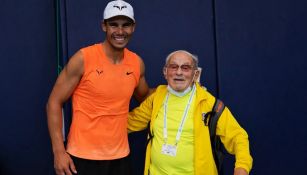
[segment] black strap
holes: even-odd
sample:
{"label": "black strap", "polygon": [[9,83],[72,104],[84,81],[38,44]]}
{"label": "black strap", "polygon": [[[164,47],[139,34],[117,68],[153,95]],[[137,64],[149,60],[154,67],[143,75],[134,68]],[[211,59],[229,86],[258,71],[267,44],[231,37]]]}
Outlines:
{"label": "black strap", "polygon": [[218,173],[219,175],[223,175],[223,168],[222,164],[224,156],[223,145],[221,141],[219,136],[216,136],[216,129],[217,123],[225,107],[225,106],[221,100],[217,99],[216,100],[213,106],[212,111],[206,113],[204,117],[204,124],[209,127],[210,138],[211,142],[212,151],[216,166],[217,166]]}
{"label": "black strap", "polygon": [[146,143],[146,147],[152,139],[153,137],[153,135],[150,130],[150,123],[152,122],[149,122],[147,126],[147,131],[148,135],[147,138],[148,136]]}
{"label": "black strap", "polygon": [[216,136],[216,129],[217,123],[225,107],[223,102],[221,100],[217,99],[216,100],[212,109],[213,113],[212,111],[211,117],[208,123],[209,127],[210,137],[212,137]]}

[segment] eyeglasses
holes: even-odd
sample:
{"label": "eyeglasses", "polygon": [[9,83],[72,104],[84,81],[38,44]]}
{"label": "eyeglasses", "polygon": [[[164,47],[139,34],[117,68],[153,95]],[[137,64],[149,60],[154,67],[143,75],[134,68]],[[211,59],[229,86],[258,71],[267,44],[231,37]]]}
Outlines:
{"label": "eyeglasses", "polygon": [[177,71],[179,68],[180,66],[180,69],[184,72],[188,72],[192,70],[193,66],[191,65],[185,64],[178,66],[180,65],[174,64],[168,64],[166,67],[171,71]]}

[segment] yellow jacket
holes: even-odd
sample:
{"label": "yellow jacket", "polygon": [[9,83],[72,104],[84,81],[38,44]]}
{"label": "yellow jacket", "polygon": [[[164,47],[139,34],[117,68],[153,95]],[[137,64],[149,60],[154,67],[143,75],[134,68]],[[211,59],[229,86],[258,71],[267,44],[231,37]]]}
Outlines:
{"label": "yellow jacket", "polygon": [[[211,146],[208,126],[205,126],[201,115],[211,111],[215,101],[215,97],[213,96],[198,84],[196,84],[196,90],[194,128],[194,163],[195,175],[218,175],[212,152]],[[251,169],[253,160],[250,154],[248,136],[244,129],[240,126],[231,113],[229,109],[226,106],[218,121],[217,126],[216,134],[219,135],[224,146],[230,154],[234,154],[236,159],[235,168],[239,167],[244,168],[248,173]],[[139,131],[145,129],[150,121],[150,131],[154,138],[153,128],[153,124],[160,108],[162,107],[164,99],[167,93],[167,85],[162,85],[157,87],[156,91],[152,94],[138,107],[129,113],[128,122],[128,131]],[[148,175],[151,153],[151,141],[149,141],[146,151],[146,157],[145,162],[144,175]]]}

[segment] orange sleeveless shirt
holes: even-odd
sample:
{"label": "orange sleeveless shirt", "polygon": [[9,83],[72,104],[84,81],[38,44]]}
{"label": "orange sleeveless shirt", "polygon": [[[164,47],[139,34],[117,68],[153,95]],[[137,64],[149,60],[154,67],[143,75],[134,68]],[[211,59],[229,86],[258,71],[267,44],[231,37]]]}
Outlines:
{"label": "orange sleeveless shirt", "polygon": [[73,114],[72,122],[68,137],[67,152],[77,157],[94,160],[110,160],[124,157],[129,154],[129,148],[127,132],[127,120],[130,100],[135,88],[138,84],[140,76],[140,62],[137,55],[127,49],[124,49],[124,58],[120,64],[114,64],[109,61],[102,49],[102,44],[100,43],[81,49],[84,59],[84,73],[72,96]]}

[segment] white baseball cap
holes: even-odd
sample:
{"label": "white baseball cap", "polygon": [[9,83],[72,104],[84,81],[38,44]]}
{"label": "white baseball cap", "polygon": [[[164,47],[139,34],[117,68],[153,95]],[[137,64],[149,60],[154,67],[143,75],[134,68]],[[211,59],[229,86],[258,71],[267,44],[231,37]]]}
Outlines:
{"label": "white baseball cap", "polygon": [[108,3],[104,11],[104,15],[103,19],[105,20],[116,16],[125,16],[131,19],[135,22],[133,8],[130,4],[122,0],[116,0]]}

